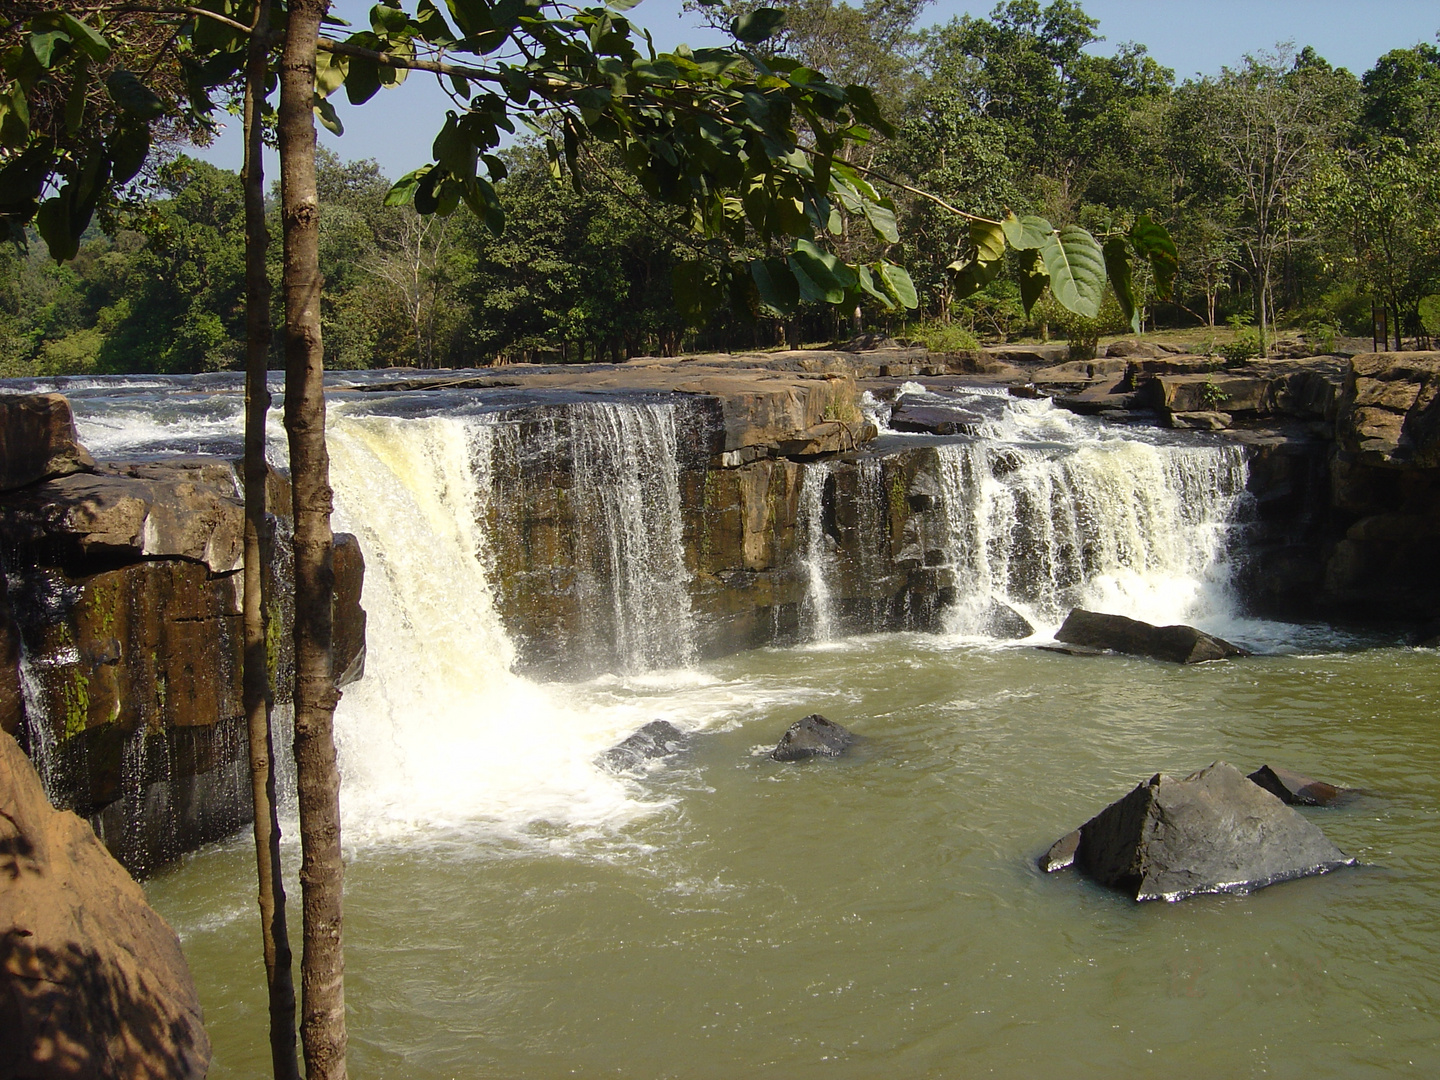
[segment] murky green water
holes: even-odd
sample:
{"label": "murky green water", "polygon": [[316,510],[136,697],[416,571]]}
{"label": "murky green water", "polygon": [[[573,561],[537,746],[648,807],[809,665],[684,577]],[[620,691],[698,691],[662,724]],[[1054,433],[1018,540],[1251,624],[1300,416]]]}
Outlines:
{"label": "murky green water", "polygon": [[[828,651],[757,651],[705,666],[698,677],[598,683],[572,691],[579,704],[707,719],[688,756],[637,781],[635,795],[661,806],[614,834],[537,826],[524,841],[499,838],[481,822],[359,847],[349,855],[345,916],[351,1071],[356,1077],[899,1078],[992,1076],[1116,1077],[1162,1068],[1204,1077],[1430,1077],[1440,1072],[1440,656],[1404,649],[1263,658],[1187,669],[1127,658],[1080,658],[895,635],[852,642]],[[1273,762],[1372,793],[1343,808],[1305,812],[1366,867],[1236,895],[1140,906],[1069,875],[1042,876],[1033,860],[1053,840],[1157,770],[1184,774],[1220,758],[1247,769]],[[214,1080],[264,1076],[268,1064],[251,850],[244,839],[196,855],[146,889],[184,938],[215,1045]],[[782,766],[753,753],[805,712],[818,711],[868,737],[850,759]]]}

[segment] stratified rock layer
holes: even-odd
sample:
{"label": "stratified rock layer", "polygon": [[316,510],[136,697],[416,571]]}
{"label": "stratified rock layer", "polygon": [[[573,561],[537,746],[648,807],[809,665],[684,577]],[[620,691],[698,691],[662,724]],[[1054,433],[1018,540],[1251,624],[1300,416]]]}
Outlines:
{"label": "stratified rock layer", "polygon": [[51,808],[32,765],[9,735],[0,734],[0,1076],[44,1080],[199,1080],[207,1072],[211,1050],[194,984],[175,933],[146,902],[142,891],[98,841],[88,825],[72,813]]}
{"label": "stratified rock layer", "polygon": [[47,479],[92,469],[95,463],[87,451],[79,444],[69,403],[63,396],[56,394],[0,394],[0,492],[9,491]]}

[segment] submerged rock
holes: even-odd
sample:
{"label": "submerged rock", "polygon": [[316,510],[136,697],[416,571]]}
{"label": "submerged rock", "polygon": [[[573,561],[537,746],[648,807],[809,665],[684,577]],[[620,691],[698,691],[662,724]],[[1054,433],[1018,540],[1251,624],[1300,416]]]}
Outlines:
{"label": "submerged rock", "polygon": [[603,762],[612,768],[619,770],[635,768],[647,761],[676,754],[684,750],[688,742],[686,735],[668,721],[656,720],[645,725],[602,755]]}
{"label": "submerged rock", "polygon": [[75,814],[56,810],[47,801],[35,770],[13,739],[0,733],[0,1076],[32,1078],[124,1077],[128,1080],[186,1080],[205,1076],[211,1055],[198,996],[176,934],[146,902],[143,892]]}
{"label": "submerged rock", "polygon": [[770,755],[774,760],[786,762],[804,760],[818,756],[837,757],[844,753],[855,740],[855,736],[845,728],[817,714],[811,714],[791,725]]}
{"label": "submerged rock", "polygon": [[1072,610],[1055,636],[1058,642],[1095,648],[1187,664],[1250,655],[1247,651],[1225,640],[1183,624],[1159,627],[1123,616],[1092,612],[1077,608]]}
{"label": "submerged rock", "polygon": [[[1072,853],[1072,862],[1095,880],[1141,900],[1177,900],[1199,893],[1244,891],[1353,864],[1355,860],[1336,847],[1317,827],[1227,763],[1219,762],[1180,780],[1158,774],[1081,826]],[[1040,861],[1041,868],[1051,872],[1071,864],[1065,857],[1072,835],[1059,841]]]}
{"label": "submerged rock", "polygon": [[1351,789],[1340,788],[1281,767],[1262,765],[1259,769],[1249,775],[1248,779],[1289,805],[1328,806],[1353,793]]}

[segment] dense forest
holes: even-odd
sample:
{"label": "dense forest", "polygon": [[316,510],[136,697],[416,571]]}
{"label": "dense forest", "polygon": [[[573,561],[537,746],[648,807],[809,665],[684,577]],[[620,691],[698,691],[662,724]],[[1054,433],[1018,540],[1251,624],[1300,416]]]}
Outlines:
{"label": "dense forest", "polygon": [[[334,368],[468,366],[507,360],[615,361],[633,355],[842,339],[861,329],[904,333],[944,348],[1052,332],[1079,342],[1125,327],[1117,304],[1085,321],[1042,299],[1028,317],[1021,299],[1025,268],[1014,261],[992,279],[979,280],[955,261],[969,234],[945,204],[997,217],[1007,207],[1097,231],[1129,227],[1143,215],[1169,228],[1182,254],[1173,297],[1161,302],[1140,270],[1134,283],[1147,328],[1228,325],[1238,331],[1230,348],[1257,356],[1278,327],[1297,327],[1317,342],[1382,326],[1393,344],[1426,343],[1440,333],[1440,48],[1428,43],[1389,52],[1360,76],[1287,46],[1242,59],[1216,76],[1179,81],[1135,42],[1098,54],[1101,27],[1073,0],[1008,0],[986,18],[964,17],[934,28],[916,29],[928,0],[867,0],[860,9],[830,0],[790,0],[785,33],[769,45],[839,79],[872,85],[895,125],[895,136],[866,145],[862,164],[899,206],[901,241],[882,253],[910,267],[922,304],[907,326],[878,308],[843,316],[819,305],[789,325],[725,310],[700,329],[688,327],[671,294],[671,268],[698,251],[694,232],[595,152],[575,176],[559,177],[539,142],[519,141],[505,153],[506,226],[499,236],[464,209],[449,218],[419,216],[409,205],[387,205],[390,181],[373,161],[348,162],[322,152],[320,181],[327,365]],[[56,266],[40,244],[0,249],[0,375],[206,371],[240,367],[244,353],[243,208],[239,177],[170,147],[139,177],[127,202],[107,209],[72,262]],[[752,0],[696,6],[717,27],[755,5]],[[859,233],[839,239],[847,257],[871,257]]]}

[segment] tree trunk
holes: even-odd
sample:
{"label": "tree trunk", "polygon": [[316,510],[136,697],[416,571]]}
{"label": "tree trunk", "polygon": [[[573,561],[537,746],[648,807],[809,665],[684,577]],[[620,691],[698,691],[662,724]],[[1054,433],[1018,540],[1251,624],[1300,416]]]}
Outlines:
{"label": "tree trunk", "polygon": [[333,736],[333,712],[339,696],[334,685],[332,643],[333,541],[330,525],[332,494],[328,481],[320,306],[322,283],[318,266],[319,211],[315,172],[315,129],[313,115],[316,43],[328,0],[291,0],[281,66],[279,119],[283,220],[286,382],[285,409],[294,510],[295,753],[302,848],[301,884],[304,921],[301,971],[302,1011],[301,1029],[307,1080],[342,1080],[346,1075],[346,1035],[341,938],[343,867],[341,859],[338,774]]}
{"label": "tree trunk", "polygon": [[260,0],[250,42],[244,106],[245,149],[242,176],[245,205],[247,344],[244,471],[245,510],[243,606],[244,646],[243,703],[247,718],[262,945],[269,1002],[272,1066],[276,1080],[298,1080],[292,957],[286,921],[286,900],[281,867],[273,759],[271,675],[268,656],[265,575],[273,560],[273,532],[267,506],[266,422],[270,400],[267,384],[271,302],[266,253],[269,239],[265,221],[262,127],[258,117],[268,73],[269,0]]}

